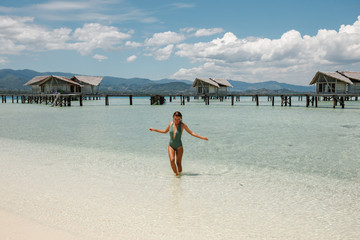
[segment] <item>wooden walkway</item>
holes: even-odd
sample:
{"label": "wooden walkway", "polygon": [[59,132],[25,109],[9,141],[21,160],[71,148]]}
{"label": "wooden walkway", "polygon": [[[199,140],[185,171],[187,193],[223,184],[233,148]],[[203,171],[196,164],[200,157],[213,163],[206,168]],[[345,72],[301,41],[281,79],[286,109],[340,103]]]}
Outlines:
{"label": "wooden walkway", "polygon": [[0,94],[2,98],[2,103],[6,103],[8,98],[11,98],[12,103],[32,104],[34,103],[39,104],[43,103],[47,105],[64,107],[67,106],[71,106],[74,101],[79,102],[79,106],[83,106],[83,100],[101,100],[101,98],[105,98],[105,106],[109,106],[109,98],[114,97],[125,97],[129,98],[129,104],[133,106],[133,97],[149,97],[150,103],[152,105],[160,105],[165,103],[165,98],[168,97],[170,102],[176,99],[176,97],[180,98],[180,104],[184,106],[186,102],[190,102],[190,98],[197,99],[203,99],[205,105],[210,105],[210,99],[216,99],[222,102],[225,99],[231,99],[231,105],[235,105],[235,101],[240,101],[241,97],[251,97],[256,106],[260,105],[259,97],[267,97],[267,101],[273,106],[275,105],[275,98],[280,98],[281,101],[280,106],[287,106],[291,107],[293,98],[298,98],[298,101],[306,101],[305,106],[307,107],[311,106],[318,107],[318,101],[332,101],[332,105],[334,109],[339,104],[343,109],[345,106],[345,101],[358,101],[360,94],[294,94],[230,94],[225,96],[217,97],[202,95],[204,96],[184,95],[153,95],[139,94],[135,95],[121,94],[49,94]]}

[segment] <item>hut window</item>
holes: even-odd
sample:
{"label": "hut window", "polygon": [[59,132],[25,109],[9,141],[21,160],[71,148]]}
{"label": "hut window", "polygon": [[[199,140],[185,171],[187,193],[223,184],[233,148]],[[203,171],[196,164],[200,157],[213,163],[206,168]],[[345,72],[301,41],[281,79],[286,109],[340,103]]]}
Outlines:
{"label": "hut window", "polygon": [[330,92],[335,92],[335,83],[331,83],[330,85],[331,89],[330,87]]}
{"label": "hut window", "polygon": [[208,87],[198,87],[198,93],[201,94],[205,94],[209,92],[209,91]]}

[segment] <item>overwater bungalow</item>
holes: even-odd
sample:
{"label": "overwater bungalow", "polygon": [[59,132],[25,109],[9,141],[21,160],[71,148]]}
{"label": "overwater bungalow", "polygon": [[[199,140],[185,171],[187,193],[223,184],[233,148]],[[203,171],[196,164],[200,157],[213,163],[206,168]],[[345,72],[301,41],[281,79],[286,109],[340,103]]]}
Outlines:
{"label": "overwater bungalow", "polygon": [[103,78],[103,77],[84,76],[74,76],[70,79],[72,80],[80,84],[81,84],[81,89],[80,89],[82,93],[89,93],[91,94],[98,93],[99,89],[99,86]]}
{"label": "overwater bungalow", "polygon": [[219,96],[223,96],[227,95],[227,88],[229,87],[233,87],[226,79],[222,79],[202,78],[196,78],[194,81],[192,86],[197,88],[196,92],[198,96],[199,95]]}
{"label": "overwater bungalow", "polygon": [[23,85],[26,86],[31,86],[34,93],[47,93],[47,94],[56,92],[67,93],[75,93],[94,94],[98,92],[99,85],[104,77],[79,76],[74,76],[70,79],[65,77],[59,76],[49,75],[51,76],[37,76],[32,79]]}
{"label": "overwater bungalow", "polygon": [[310,85],[316,84],[316,93],[334,93],[338,94],[349,93],[360,94],[360,72],[349,72],[345,71],[327,72],[322,72],[318,71],[315,75],[310,83]]}

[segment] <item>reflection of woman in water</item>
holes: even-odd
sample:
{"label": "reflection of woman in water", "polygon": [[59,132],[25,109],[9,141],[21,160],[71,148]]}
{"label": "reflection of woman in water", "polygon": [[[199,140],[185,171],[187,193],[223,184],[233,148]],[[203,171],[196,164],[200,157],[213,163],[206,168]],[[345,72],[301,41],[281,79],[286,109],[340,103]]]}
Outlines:
{"label": "reflection of woman in water", "polygon": [[[148,130],[153,131],[155,131],[161,133],[166,133],[170,131],[170,140],[168,148],[168,151],[171,167],[177,177],[182,171],[182,167],[181,163],[183,152],[183,148],[181,140],[181,135],[184,128],[191,136],[197,137],[204,140],[208,140],[208,138],[204,137],[201,136],[191,131],[186,124],[182,122],[182,114],[178,111],[173,114],[173,121],[169,124],[165,130],[160,130],[151,128]],[[175,153],[176,155],[176,165],[175,162]]]}

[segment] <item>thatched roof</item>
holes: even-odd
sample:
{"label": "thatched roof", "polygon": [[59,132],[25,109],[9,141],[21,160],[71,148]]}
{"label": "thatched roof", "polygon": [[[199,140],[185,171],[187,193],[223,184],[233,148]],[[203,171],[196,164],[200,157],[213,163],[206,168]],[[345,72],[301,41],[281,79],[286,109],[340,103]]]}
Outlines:
{"label": "thatched roof", "polygon": [[320,75],[323,75],[330,78],[336,79],[343,82],[350,84],[354,84],[353,83],[345,74],[342,74],[342,72],[319,72],[321,71],[317,72],[312,80],[309,85],[312,85],[316,83]]}
{"label": "thatched roof", "polygon": [[76,85],[81,86],[80,84],[76,82],[65,77],[57,76],[49,75],[51,76],[37,76],[32,79],[31,80],[24,84],[24,86],[33,85],[40,85],[44,83],[53,78],[57,79],[58,80],[66,82],[72,84]]}
{"label": "thatched roof", "polygon": [[220,86],[233,87],[226,79],[215,79],[209,78],[212,80],[218,83]]}
{"label": "thatched roof", "polygon": [[198,85],[196,84],[200,81],[207,83],[214,86],[218,88],[220,87],[217,83],[213,81],[209,78],[209,79],[204,78],[200,79],[201,78],[196,78],[194,81],[192,86],[194,87]]}
{"label": "thatched roof", "polygon": [[77,81],[81,83],[90,84],[88,85],[98,86],[102,80],[103,78],[104,77],[100,77],[84,76],[75,76],[71,78],[72,80]]}
{"label": "thatched roof", "polygon": [[37,76],[33,78],[32,79],[24,84],[24,86],[33,85],[41,82],[45,80],[50,77],[52,76]]}
{"label": "thatched roof", "polygon": [[227,87],[234,87],[225,79],[220,79],[204,78],[196,78],[194,81],[192,86],[195,87],[199,81],[205,82],[218,88],[226,86]]}
{"label": "thatched roof", "polygon": [[340,73],[346,77],[352,80],[353,82],[353,80],[358,81],[360,81],[360,72],[351,72],[343,71],[339,71],[339,73]]}

